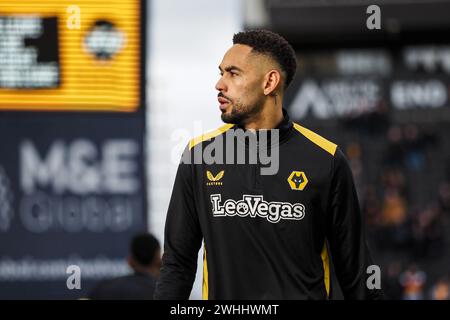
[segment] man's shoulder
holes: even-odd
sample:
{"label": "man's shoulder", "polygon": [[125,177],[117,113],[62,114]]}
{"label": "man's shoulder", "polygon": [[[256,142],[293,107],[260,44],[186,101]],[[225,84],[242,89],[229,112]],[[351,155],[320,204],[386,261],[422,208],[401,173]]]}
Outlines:
{"label": "man's shoulder", "polygon": [[293,126],[296,132],[302,137],[304,141],[307,141],[310,145],[314,147],[314,149],[320,152],[325,151],[330,155],[334,157],[338,154],[339,149],[338,145],[313,131],[299,124],[294,122]]}
{"label": "man's shoulder", "polygon": [[234,124],[225,124],[214,130],[204,133],[190,140],[188,146],[189,150],[190,150],[201,143],[215,138],[223,134],[234,126]]}

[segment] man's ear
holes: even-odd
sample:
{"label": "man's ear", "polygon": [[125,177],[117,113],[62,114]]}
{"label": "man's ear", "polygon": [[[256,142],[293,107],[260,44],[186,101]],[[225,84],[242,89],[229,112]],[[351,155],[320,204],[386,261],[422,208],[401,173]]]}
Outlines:
{"label": "man's ear", "polygon": [[273,95],[276,93],[277,89],[281,83],[281,75],[279,71],[275,69],[273,69],[268,72],[267,73],[264,78],[264,86],[263,90],[265,95]]}

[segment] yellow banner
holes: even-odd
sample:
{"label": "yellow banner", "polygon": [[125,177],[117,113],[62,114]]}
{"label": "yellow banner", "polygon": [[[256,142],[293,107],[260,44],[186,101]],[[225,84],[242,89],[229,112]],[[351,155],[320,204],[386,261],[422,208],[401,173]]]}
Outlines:
{"label": "yellow banner", "polygon": [[117,0],[101,1],[79,0],[75,1],[55,0],[1,0],[0,5],[0,110],[67,111],[116,111],[129,112],[137,110],[140,103],[140,69],[141,65],[140,56],[141,23],[140,0]]}

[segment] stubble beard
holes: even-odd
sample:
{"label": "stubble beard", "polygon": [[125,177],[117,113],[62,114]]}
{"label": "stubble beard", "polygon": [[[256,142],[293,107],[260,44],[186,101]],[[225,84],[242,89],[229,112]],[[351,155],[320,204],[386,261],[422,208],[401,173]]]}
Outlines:
{"label": "stubble beard", "polygon": [[222,121],[226,123],[233,124],[240,126],[245,127],[245,124],[249,122],[253,118],[258,116],[261,112],[263,108],[263,101],[259,100],[254,104],[250,106],[249,105],[245,105],[239,102],[234,102],[236,103],[231,102],[232,109],[230,113],[222,113],[221,116]]}

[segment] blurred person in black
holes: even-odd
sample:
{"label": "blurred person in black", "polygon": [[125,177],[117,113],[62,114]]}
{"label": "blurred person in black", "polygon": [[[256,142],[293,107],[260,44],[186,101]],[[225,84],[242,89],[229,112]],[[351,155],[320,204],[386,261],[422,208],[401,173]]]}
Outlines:
{"label": "blurred person in black", "polygon": [[386,268],[387,271],[383,273],[383,277],[384,283],[383,287],[386,298],[392,300],[400,300],[402,297],[402,286],[399,281],[400,275],[402,271],[402,264],[400,260],[396,259],[390,261]]}
{"label": "blurred person in black", "polygon": [[[198,252],[203,241],[205,246],[203,266],[203,299],[332,299],[332,289],[330,283],[330,253],[343,294],[346,299],[381,299],[381,290],[368,287],[368,266],[373,264],[366,242],[364,227],[351,170],[344,154],[338,146],[308,129],[291,121],[287,112],[283,107],[283,95],[296,73],[296,59],[294,50],[284,38],[272,32],[264,30],[253,30],[234,34],[232,47],[226,53],[219,67],[220,78],[216,85],[222,119],[226,124],[215,131],[192,140],[186,148],[178,169],[166,220],[163,263],[155,294],[155,299],[188,299],[195,279]],[[261,138],[265,129],[280,136],[271,141],[271,152],[279,152],[279,165],[275,173],[263,174],[260,169],[266,164],[224,162],[225,156],[217,162],[209,163],[192,161],[193,155],[201,155],[215,141],[231,143],[235,149],[227,155],[237,155],[236,149],[242,146],[248,151],[268,147]],[[246,131],[248,138],[233,136]],[[256,144],[251,144],[248,139],[256,139]]]}
{"label": "blurred person in black", "polygon": [[152,235],[148,233],[142,233],[133,237],[130,247],[130,254],[126,260],[133,271],[133,274],[103,281],[94,288],[88,298],[95,300],[152,300],[155,288],[156,281],[158,277],[161,264],[161,254],[160,245],[157,239]]}

